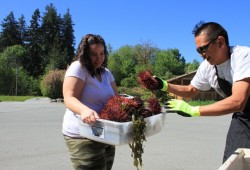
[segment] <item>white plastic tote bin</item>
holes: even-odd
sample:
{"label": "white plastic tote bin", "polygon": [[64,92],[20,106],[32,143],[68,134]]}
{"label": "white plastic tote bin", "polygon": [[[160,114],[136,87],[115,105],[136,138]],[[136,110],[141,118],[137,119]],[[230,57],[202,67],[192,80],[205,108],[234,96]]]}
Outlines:
{"label": "white plastic tote bin", "polygon": [[235,153],[230,156],[219,169],[220,170],[250,170],[250,149],[242,148],[240,148],[236,150]]}
{"label": "white plastic tote bin", "polygon": [[[100,142],[112,145],[121,145],[128,144],[129,142],[132,138],[132,131],[133,125],[132,121],[128,122],[116,122],[102,119],[98,119],[94,124],[87,124],[83,122],[79,119],[79,125],[80,135],[89,139]],[[164,125],[165,121],[165,114],[161,113],[156,115],[155,115],[144,119],[146,123],[146,127],[145,136],[148,137],[153,135],[161,131]]]}

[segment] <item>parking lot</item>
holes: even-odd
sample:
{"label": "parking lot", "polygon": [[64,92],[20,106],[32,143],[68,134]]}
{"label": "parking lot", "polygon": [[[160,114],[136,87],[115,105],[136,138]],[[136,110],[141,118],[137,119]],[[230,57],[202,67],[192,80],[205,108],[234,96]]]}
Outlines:
{"label": "parking lot", "polygon": [[[53,170],[57,169],[64,170],[71,170],[72,168],[68,156],[67,151],[61,131],[61,126],[65,107],[63,103],[53,103],[46,101],[38,101],[20,102],[0,102],[0,135],[1,133],[0,146],[0,169],[7,170]],[[165,125],[162,131],[148,138],[145,144],[143,158],[143,170],[150,170],[154,169],[161,170],[213,170],[217,169],[221,166],[227,130],[231,119],[231,115],[216,117],[202,117],[190,118],[182,117],[172,113],[166,115]],[[129,170],[136,169],[133,165],[133,160],[131,156],[131,150],[127,144],[121,146],[117,146],[115,162],[113,168],[115,170]]]}

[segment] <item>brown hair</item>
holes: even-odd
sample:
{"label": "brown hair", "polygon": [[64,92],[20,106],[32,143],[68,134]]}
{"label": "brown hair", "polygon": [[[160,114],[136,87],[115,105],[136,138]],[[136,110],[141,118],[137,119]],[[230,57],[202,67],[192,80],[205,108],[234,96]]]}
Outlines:
{"label": "brown hair", "polygon": [[90,55],[90,46],[94,44],[101,44],[104,46],[104,50],[105,58],[103,63],[100,68],[97,69],[97,73],[101,74],[104,73],[105,69],[106,66],[107,68],[108,53],[106,45],[104,39],[99,35],[92,34],[88,34],[84,36],[78,46],[78,47],[75,58],[80,61],[81,65],[86,68],[93,78],[95,76],[94,67],[91,62]]}

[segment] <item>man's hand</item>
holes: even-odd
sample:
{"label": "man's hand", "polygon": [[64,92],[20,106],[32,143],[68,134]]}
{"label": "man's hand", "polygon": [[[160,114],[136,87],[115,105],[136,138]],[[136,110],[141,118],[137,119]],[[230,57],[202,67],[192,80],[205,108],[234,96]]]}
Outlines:
{"label": "man's hand", "polygon": [[180,115],[187,117],[201,116],[200,115],[200,110],[199,112],[200,106],[192,106],[187,103],[186,102],[182,100],[172,99],[173,100],[169,100],[166,104],[165,108],[167,109],[167,112],[175,112]]}
{"label": "man's hand", "polygon": [[168,87],[168,85],[167,81],[163,80],[160,78],[156,76],[153,76],[157,82],[158,83],[156,89],[164,91],[166,91]]}

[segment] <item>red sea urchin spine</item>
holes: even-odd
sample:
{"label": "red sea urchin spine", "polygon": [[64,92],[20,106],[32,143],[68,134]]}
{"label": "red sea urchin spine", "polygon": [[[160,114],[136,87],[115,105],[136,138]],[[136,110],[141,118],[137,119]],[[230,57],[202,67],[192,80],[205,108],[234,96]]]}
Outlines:
{"label": "red sea urchin spine", "polygon": [[135,99],[130,99],[118,96],[115,96],[108,100],[108,101],[104,108],[101,111],[99,115],[100,118],[103,119],[119,122],[124,122],[131,121],[132,119],[132,115],[134,115],[141,116],[145,118],[153,115],[161,113],[161,107],[157,99],[153,97],[150,97],[147,101],[147,108],[145,108],[143,101],[138,97],[133,98]]}
{"label": "red sea urchin spine", "polygon": [[157,99],[153,97],[150,97],[147,101],[148,106],[147,106],[150,111],[154,114],[158,114],[161,113],[161,106]]}
{"label": "red sea urchin spine", "polygon": [[150,71],[146,70],[141,72],[137,75],[137,77],[139,84],[140,84],[144,87],[150,90],[156,90],[156,88],[158,84],[158,83],[152,75]]}
{"label": "red sea urchin spine", "polygon": [[129,102],[128,99],[124,98],[124,97],[115,96],[111,98],[110,98],[105,106],[101,111],[99,115],[100,118],[103,119],[119,122],[126,122],[131,120],[130,115],[126,112],[125,108],[126,108]]}
{"label": "red sea urchin spine", "polygon": [[143,118],[146,118],[152,116],[153,114],[149,109],[143,108],[141,109],[140,110],[140,116],[141,114]]}
{"label": "red sea urchin spine", "polygon": [[137,104],[137,108],[143,108],[144,106],[144,102],[139,96],[135,96],[133,99]]}

